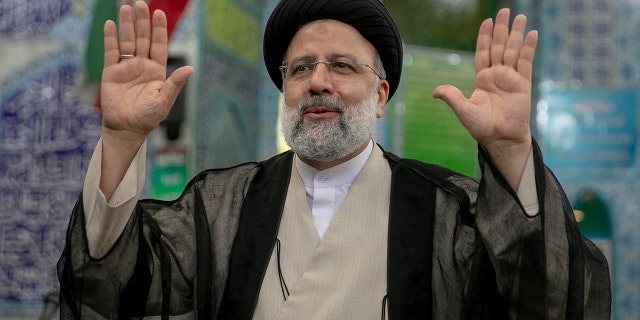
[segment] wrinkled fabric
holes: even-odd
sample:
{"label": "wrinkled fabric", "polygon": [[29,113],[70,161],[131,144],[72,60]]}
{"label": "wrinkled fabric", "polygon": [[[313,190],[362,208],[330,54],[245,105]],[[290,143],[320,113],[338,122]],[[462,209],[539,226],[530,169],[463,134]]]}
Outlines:
{"label": "wrinkled fabric", "polygon": [[[544,165],[538,149],[533,148],[540,213],[532,218],[526,215],[514,192],[480,149],[480,163],[484,173],[479,184],[469,178],[439,167],[386,154],[393,175],[390,216],[388,295],[386,303],[390,319],[418,318],[423,319],[609,319],[611,299],[609,273],[606,260],[599,250],[579,233],[566,197],[552,173]],[[61,319],[138,319],[148,316],[212,319],[251,319],[264,271],[273,248],[288,184],[293,154],[288,152],[259,163],[249,163],[228,169],[204,171],[191,181],[180,198],[170,202],[147,200],[139,202],[124,231],[106,256],[100,259],[92,259],[88,252],[81,199],[75,206],[69,226],[66,246],[58,266],[61,285]]]}

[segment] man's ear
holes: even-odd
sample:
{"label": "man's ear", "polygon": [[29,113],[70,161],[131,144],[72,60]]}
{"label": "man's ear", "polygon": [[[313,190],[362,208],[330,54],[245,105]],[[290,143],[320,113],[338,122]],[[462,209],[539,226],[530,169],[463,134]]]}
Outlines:
{"label": "man's ear", "polygon": [[390,88],[387,80],[380,80],[379,83],[377,90],[378,98],[376,117],[380,119],[383,115],[385,106],[388,101]]}

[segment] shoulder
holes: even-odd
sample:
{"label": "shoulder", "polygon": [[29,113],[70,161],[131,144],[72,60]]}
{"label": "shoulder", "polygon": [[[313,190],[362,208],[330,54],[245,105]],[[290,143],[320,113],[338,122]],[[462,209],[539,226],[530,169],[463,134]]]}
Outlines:
{"label": "shoulder", "polygon": [[394,154],[389,152],[384,152],[384,156],[388,161],[394,175],[415,175],[437,186],[443,196],[448,197],[450,200],[458,202],[461,211],[465,213],[462,218],[470,224],[473,219],[471,214],[473,205],[477,198],[478,185],[477,181],[470,177],[445,167],[413,159],[401,158]]}
{"label": "shoulder", "polygon": [[293,158],[293,152],[288,151],[263,161],[246,162],[235,166],[224,168],[209,169],[202,171],[194,177],[188,186],[192,184],[207,184],[216,181],[227,185],[232,184],[246,184],[252,181],[257,175],[271,172],[274,170],[290,170],[291,162]]}
{"label": "shoulder", "polygon": [[464,189],[477,189],[477,183],[473,178],[439,165],[424,162],[416,159],[402,158],[392,153],[384,151],[384,155],[393,170],[402,169],[408,173],[418,175],[436,184],[441,187],[446,188],[451,184]]}

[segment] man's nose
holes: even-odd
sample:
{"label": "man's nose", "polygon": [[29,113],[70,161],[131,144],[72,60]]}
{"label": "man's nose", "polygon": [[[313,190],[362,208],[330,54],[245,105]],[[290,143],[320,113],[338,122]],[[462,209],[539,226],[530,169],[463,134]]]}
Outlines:
{"label": "man's nose", "polygon": [[315,92],[333,92],[333,85],[331,72],[329,68],[329,64],[324,62],[320,62],[315,65],[309,81],[310,89]]}

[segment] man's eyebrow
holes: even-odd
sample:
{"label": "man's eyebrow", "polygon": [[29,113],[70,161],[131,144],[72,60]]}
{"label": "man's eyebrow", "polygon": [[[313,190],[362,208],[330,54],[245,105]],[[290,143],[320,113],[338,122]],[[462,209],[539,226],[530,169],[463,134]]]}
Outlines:
{"label": "man's eyebrow", "polygon": [[[285,60],[285,62],[292,63],[299,63],[304,62],[302,63],[320,61],[318,57],[317,56],[309,55],[305,55],[303,56],[295,57],[291,59],[287,60]],[[330,61],[340,58],[346,58],[354,61],[358,61],[354,55],[345,53],[334,53],[327,56],[326,56],[325,60]]]}
{"label": "man's eyebrow", "polygon": [[297,57],[287,60],[285,60],[285,62],[292,63],[309,62],[313,62],[318,60],[317,59],[315,56],[308,55],[304,55],[306,56],[301,56]]}
{"label": "man's eyebrow", "polygon": [[327,60],[331,60],[339,58],[346,58],[355,61],[357,61],[357,59],[354,55],[345,53],[336,53],[329,55],[327,58]]}

